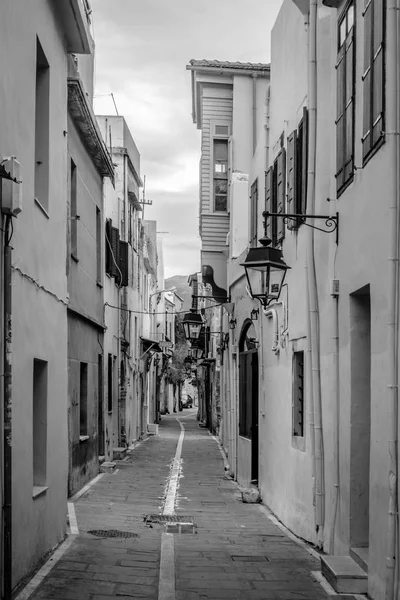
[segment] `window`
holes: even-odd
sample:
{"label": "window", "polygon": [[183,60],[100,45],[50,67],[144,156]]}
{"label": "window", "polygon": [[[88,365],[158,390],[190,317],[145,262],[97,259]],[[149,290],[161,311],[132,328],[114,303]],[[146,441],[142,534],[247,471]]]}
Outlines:
{"label": "window", "polygon": [[250,246],[253,247],[257,246],[258,221],[257,216],[258,218],[258,180],[257,178],[251,186],[250,205]]}
{"label": "window", "polygon": [[112,236],[112,220],[107,218],[105,226],[105,269],[107,274],[111,276],[112,272],[112,266],[113,262],[112,255],[112,248],[111,244]]}
{"label": "window", "polygon": [[[285,213],[286,185],[286,150],[282,148],[274,162],[274,165],[266,172],[265,189],[265,210],[274,213]],[[267,236],[272,240],[272,245],[277,245],[282,243],[285,235],[285,228],[282,218],[270,217],[267,222],[266,227]]]}
{"label": "window", "polygon": [[72,159],[70,161],[70,214],[71,216],[70,221],[71,251],[71,255],[74,259],[78,259],[78,242],[77,231],[78,223],[77,200],[77,169],[76,165]]}
{"label": "window", "polygon": [[214,212],[227,212],[227,199],[228,177],[228,140],[218,139],[214,139],[213,146],[213,175],[214,197]]}
{"label": "window", "polygon": [[102,279],[101,252],[102,251],[101,244],[101,210],[96,205],[96,253],[97,283],[101,283]]}
{"label": "window", "polygon": [[364,110],[362,143],[363,151],[363,161],[365,162],[373,152],[384,140],[385,115],[384,100],[385,77],[384,62],[384,44],[386,5],[386,0],[368,0],[364,13],[364,64],[363,85],[363,98]]}
{"label": "window", "polygon": [[[299,124],[298,129],[293,131],[287,139],[287,213],[306,214],[307,196],[307,170],[308,148],[308,111],[304,106],[303,111],[303,117]],[[302,219],[290,219],[287,225],[289,230],[293,230],[299,227],[303,221]]]}
{"label": "window", "polygon": [[108,354],[108,374],[107,385],[108,395],[107,400],[108,408],[108,412],[112,412],[113,408],[113,358],[112,354]]}
{"label": "window", "polygon": [[123,286],[128,286],[129,262],[129,253],[128,251],[129,247],[128,243],[121,240],[119,242],[119,267],[122,279],[121,278],[120,285]]}
{"label": "window", "polygon": [[293,387],[292,391],[293,407],[293,436],[298,437],[304,437],[304,351],[298,351],[293,353]]}
{"label": "window", "polygon": [[33,459],[33,487],[42,487],[46,485],[47,451],[47,406],[48,384],[48,362],[37,359],[33,360],[33,412],[32,427]]}
{"label": "window", "polygon": [[87,436],[88,432],[88,408],[87,404],[88,398],[88,364],[81,361],[80,366],[80,380],[79,403],[80,425],[80,436]]}
{"label": "window", "polygon": [[47,213],[49,206],[49,125],[50,103],[50,73],[49,64],[39,41],[37,38],[36,59],[36,82],[35,105],[35,166],[34,189],[35,199]]}
{"label": "window", "polygon": [[337,72],[337,105],[336,138],[337,169],[336,176],[337,193],[340,194],[354,177],[354,125],[355,103],[355,55],[354,18],[354,0],[350,1],[338,21],[338,52],[336,68]]}
{"label": "window", "polygon": [[112,227],[111,230],[111,276],[115,278],[115,282],[119,285],[121,280],[119,265],[119,253],[120,239],[119,232],[118,228]]}

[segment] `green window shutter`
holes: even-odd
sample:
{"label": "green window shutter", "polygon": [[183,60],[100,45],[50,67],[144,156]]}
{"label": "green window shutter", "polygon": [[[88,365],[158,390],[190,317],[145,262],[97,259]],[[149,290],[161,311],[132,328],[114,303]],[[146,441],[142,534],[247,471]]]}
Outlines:
{"label": "green window shutter", "polygon": [[106,273],[110,275],[112,274],[112,257],[111,253],[112,233],[112,220],[107,218],[105,226],[105,263]]}
{"label": "green window shutter", "polygon": [[[265,178],[265,211],[273,212],[272,205],[272,194],[273,172],[273,166],[266,171]],[[269,217],[266,221],[266,234],[268,238],[272,239],[272,221]]]}
{"label": "green window shutter", "polygon": [[[287,176],[288,180],[287,185],[287,196],[288,212],[297,212],[297,197],[298,193],[297,184],[297,132],[295,129],[287,139],[287,164],[288,172]],[[287,226],[290,231],[296,227],[296,220],[290,220]]]}
{"label": "green window shutter", "polygon": [[112,259],[111,272],[111,276],[115,278],[118,284],[120,280],[119,267],[119,231],[116,227],[112,227],[112,231],[111,246],[112,254],[111,261]]}
{"label": "green window shutter", "polygon": [[[284,148],[278,153],[277,162],[277,212],[281,214],[286,212],[285,208],[286,200],[286,152]],[[284,239],[285,235],[285,226],[283,218],[277,218],[277,242],[280,243]]]}
{"label": "green window shutter", "polygon": [[128,242],[123,241],[119,241],[119,268],[122,275],[121,286],[128,286],[128,260],[129,262],[128,254],[128,250],[129,246]]}

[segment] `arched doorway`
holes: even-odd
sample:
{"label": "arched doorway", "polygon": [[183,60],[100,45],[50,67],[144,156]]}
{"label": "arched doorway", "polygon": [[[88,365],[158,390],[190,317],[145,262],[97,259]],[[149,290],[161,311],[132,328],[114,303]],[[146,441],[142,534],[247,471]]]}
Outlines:
{"label": "arched doorway", "polygon": [[259,448],[258,425],[259,414],[258,403],[258,361],[257,338],[254,325],[251,321],[247,321],[244,325],[239,343],[239,435],[247,438],[251,440],[251,479],[252,483],[258,483],[259,457]]}

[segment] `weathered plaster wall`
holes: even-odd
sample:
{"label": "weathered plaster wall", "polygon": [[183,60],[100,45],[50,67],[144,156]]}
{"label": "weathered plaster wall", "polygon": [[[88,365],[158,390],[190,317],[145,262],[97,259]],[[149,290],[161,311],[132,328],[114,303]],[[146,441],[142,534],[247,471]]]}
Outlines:
{"label": "weathered plaster wall", "polygon": [[[14,222],[12,291],[13,295],[13,447],[18,450],[13,452],[13,586],[17,583],[43,556],[63,538],[66,526],[67,470],[67,375],[66,371],[67,331],[66,301],[67,285],[65,270],[66,200],[66,139],[62,133],[66,126],[67,103],[66,86],[67,58],[63,41],[64,37],[52,9],[46,0],[27,6],[23,0],[3,1],[0,28],[1,45],[8,50],[0,53],[0,100],[2,115],[0,122],[0,157],[16,155],[23,168],[23,211]],[[51,165],[49,187],[49,217],[34,203],[34,147],[36,52],[36,36],[38,36],[50,64],[50,133]],[[33,500],[32,430],[33,358],[39,358],[48,362],[47,462],[46,493]],[[19,272],[17,268],[53,293],[55,297],[38,288],[33,282]]]}

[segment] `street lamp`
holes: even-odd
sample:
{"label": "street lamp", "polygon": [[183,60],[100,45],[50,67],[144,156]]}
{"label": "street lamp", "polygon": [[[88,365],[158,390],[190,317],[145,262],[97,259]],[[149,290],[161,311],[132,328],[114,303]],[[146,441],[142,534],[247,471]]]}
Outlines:
{"label": "street lamp", "polygon": [[204,349],[198,346],[192,346],[191,350],[190,348],[190,353],[193,359],[194,358],[195,360],[199,360],[203,357],[204,351]]}
{"label": "street lamp", "polygon": [[269,240],[264,238],[259,241],[263,246],[251,248],[248,253],[245,262],[241,264],[245,269],[247,279],[250,293],[253,299],[257,298],[264,307],[268,306],[271,302],[279,298],[287,270],[290,268],[283,260],[282,252],[279,248],[268,247]]}
{"label": "street lamp", "polygon": [[195,312],[192,308],[191,311],[185,314],[182,323],[186,340],[191,341],[196,340],[200,337],[200,333],[203,326],[203,320],[201,315]]}

